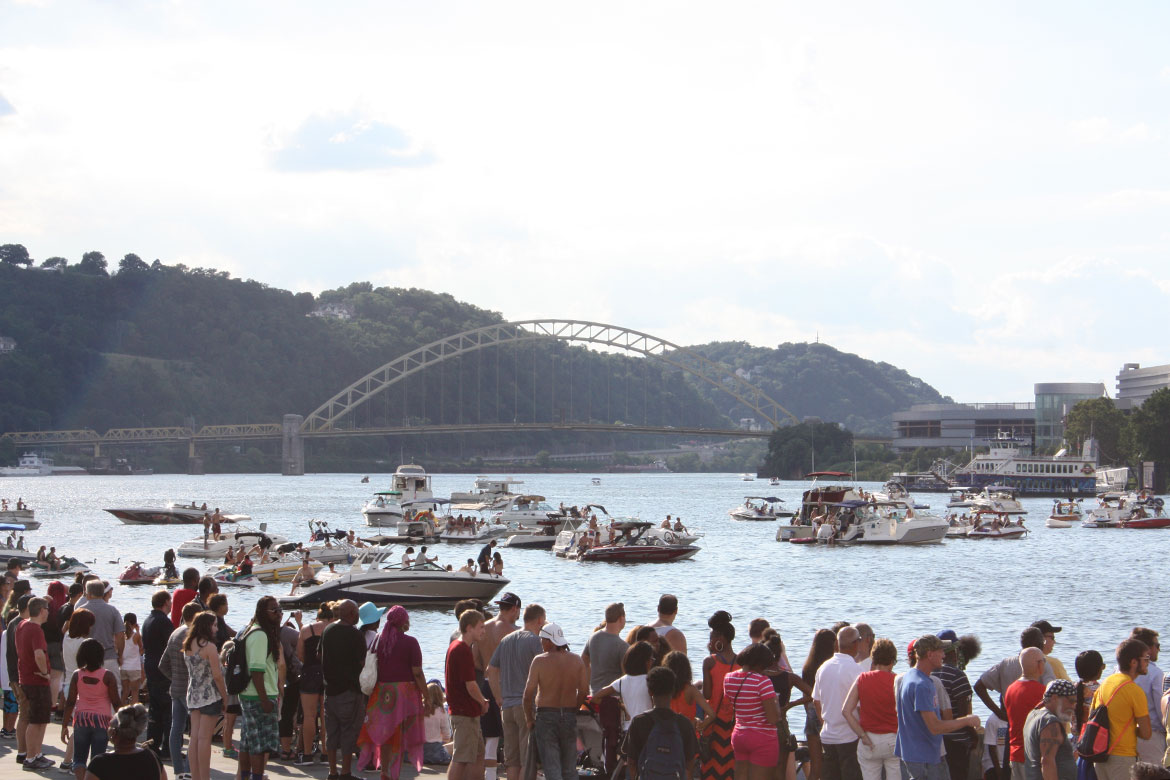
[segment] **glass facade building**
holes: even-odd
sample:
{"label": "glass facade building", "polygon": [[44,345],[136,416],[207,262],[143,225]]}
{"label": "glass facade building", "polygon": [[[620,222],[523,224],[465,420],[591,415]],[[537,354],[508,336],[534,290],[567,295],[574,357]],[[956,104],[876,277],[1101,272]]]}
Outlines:
{"label": "glass facade building", "polygon": [[1066,416],[1076,404],[1082,401],[1105,396],[1105,383],[1038,383],[1034,386],[1035,404],[1035,448],[1040,449],[1057,447],[1063,444]]}

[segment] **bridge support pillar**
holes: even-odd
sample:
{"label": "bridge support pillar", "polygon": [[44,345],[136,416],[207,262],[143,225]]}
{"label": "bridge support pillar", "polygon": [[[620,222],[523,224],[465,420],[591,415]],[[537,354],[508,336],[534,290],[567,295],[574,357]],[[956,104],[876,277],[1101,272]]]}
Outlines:
{"label": "bridge support pillar", "polygon": [[289,476],[299,476],[304,475],[304,443],[301,434],[301,426],[304,419],[301,415],[290,414],[284,416],[282,423],[282,475]]}

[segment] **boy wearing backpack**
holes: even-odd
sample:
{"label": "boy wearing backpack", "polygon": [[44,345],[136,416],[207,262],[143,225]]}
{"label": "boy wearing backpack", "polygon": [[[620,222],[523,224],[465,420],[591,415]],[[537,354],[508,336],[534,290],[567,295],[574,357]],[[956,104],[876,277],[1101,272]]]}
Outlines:
{"label": "boy wearing backpack", "polygon": [[628,755],[631,778],[645,780],[690,780],[698,748],[694,725],[691,720],[672,711],[671,702],[676,676],[667,667],[655,667],[647,674],[647,687],[655,708],[634,717],[628,729]]}
{"label": "boy wearing backpack", "polygon": [[[1151,726],[1146,695],[1133,680],[1146,671],[1151,659],[1148,646],[1133,638],[1122,641],[1115,654],[1120,671],[1106,678],[1093,697],[1091,715],[1082,732],[1081,742],[1085,743],[1090,731],[1107,733],[1107,756],[1102,759],[1093,755],[1088,744],[1078,744],[1078,752],[1094,762],[1099,780],[1128,780],[1137,756],[1137,738],[1150,739]],[[1103,713],[1098,713],[1098,708],[1103,708]]]}

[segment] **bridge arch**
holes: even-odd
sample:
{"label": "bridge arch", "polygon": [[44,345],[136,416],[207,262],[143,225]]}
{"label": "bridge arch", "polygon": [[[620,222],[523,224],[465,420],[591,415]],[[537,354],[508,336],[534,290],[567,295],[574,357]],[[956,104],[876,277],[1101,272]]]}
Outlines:
{"label": "bridge arch", "polygon": [[306,417],[301,427],[302,433],[330,431],[337,420],[396,383],[431,366],[473,351],[505,344],[548,339],[597,344],[656,358],[730,394],[774,427],[779,427],[782,417],[799,422],[794,415],[753,385],[720,364],[686,348],[645,333],[603,323],[556,319],[539,319],[494,324],[459,333],[420,347],[381,366],[337,393]]}

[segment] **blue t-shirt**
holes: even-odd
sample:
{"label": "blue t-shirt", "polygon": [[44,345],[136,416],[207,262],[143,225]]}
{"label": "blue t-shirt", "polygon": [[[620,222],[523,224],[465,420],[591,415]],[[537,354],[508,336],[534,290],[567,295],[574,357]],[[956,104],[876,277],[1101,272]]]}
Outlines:
{"label": "blue t-shirt", "polygon": [[935,686],[930,677],[912,667],[901,679],[897,698],[898,726],[895,754],[905,762],[938,764],[941,760],[942,736],[931,734],[920,712],[931,710],[937,718],[940,714]]}

